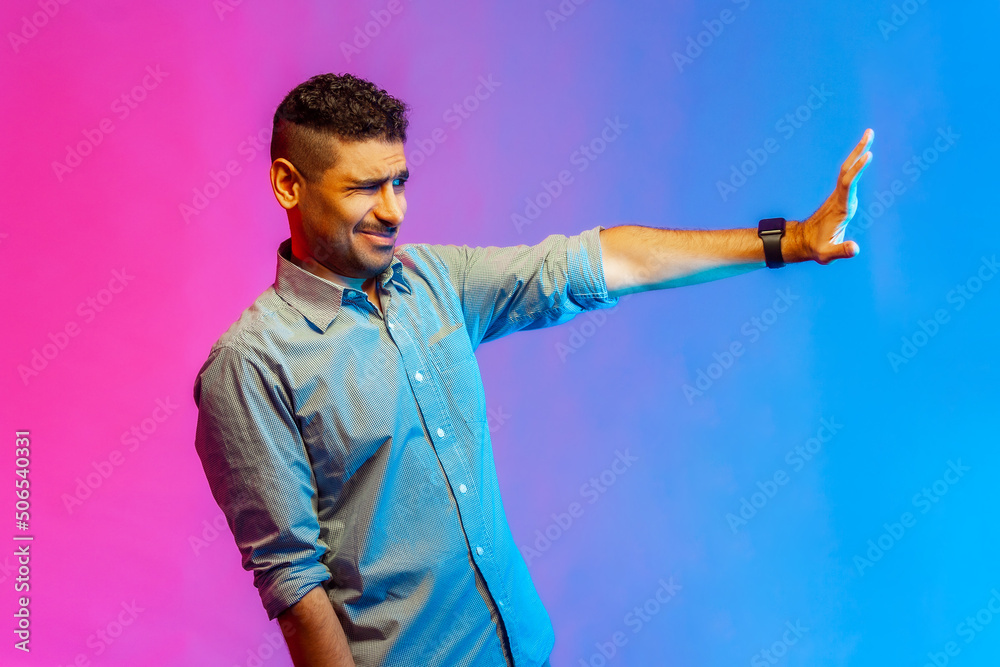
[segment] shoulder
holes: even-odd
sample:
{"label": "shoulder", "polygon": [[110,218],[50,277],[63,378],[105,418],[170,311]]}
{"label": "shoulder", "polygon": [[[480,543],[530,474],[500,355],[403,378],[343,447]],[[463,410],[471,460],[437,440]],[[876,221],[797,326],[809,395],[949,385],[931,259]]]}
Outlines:
{"label": "shoulder", "polygon": [[276,294],[274,287],[270,286],[254,300],[216,341],[211,349],[206,366],[216,357],[223,356],[262,366],[270,365],[269,361],[280,354],[282,348],[281,341],[288,341],[292,336],[292,327],[296,314],[292,308]]}
{"label": "shoulder", "polygon": [[425,243],[406,243],[398,246],[395,253],[396,258],[409,270],[424,271],[438,269],[443,263],[443,259],[439,250],[442,246]]}
{"label": "shoulder", "polygon": [[401,262],[409,274],[415,274],[427,281],[445,280],[462,271],[467,263],[470,253],[473,249],[467,246],[421,243],[409,243],[398,246],[395,254],[397,259]]}

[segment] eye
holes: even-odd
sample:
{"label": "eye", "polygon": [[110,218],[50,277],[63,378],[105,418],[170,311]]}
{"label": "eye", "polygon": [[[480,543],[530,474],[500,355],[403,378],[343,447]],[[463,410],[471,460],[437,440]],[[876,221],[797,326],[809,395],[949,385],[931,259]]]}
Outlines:
{"label": "eye", "polygon": [[405,187],[405,182],[406,184],[407,179],[403,178],[398,178],[393,180],[393,187],[398,188]]}

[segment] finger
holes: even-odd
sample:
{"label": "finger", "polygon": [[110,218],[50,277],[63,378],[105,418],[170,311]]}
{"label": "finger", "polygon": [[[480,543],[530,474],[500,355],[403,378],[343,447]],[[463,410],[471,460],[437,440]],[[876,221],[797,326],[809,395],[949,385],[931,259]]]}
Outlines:
{"label": "finger", "polygon": [[874,131],[869,128],[864,133],[862,138],[842,165],[842,172],[846,172],[856,163],[860,156],[867,152],[871,145],[874,137]]}
{"label": "finger", "polygon": [[838,259],[852,258],[858,255],[860,251],[858,244],[853,241],[847,241],[847,242],[834,246],[828,255],[828,261],[832,261]]}
{"label": "finger", "polygon": [[864,136],[841,166],[841,173],[842,175],[849,171],[868,150],[870,146],[873,135],[867,129]]}
{"label": "finger", "polygon": [[843,175],[841,179],[841,186],[848,189],[853,186],[860,176],[871,162],[873,158],[873,154],[869,151],[862,155]]}

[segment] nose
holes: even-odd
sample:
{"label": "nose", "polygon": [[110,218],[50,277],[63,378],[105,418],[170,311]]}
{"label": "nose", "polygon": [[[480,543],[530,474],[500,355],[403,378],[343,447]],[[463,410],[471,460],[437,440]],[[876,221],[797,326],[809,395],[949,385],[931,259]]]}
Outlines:
{"label": "nose", "polygon": [[395,191],[391,184],[387,184],[381,190],[381,196],[373,212],[383,223],[393,226],[397,226],[402,222],[405,212],[405,202],[404,195]]}

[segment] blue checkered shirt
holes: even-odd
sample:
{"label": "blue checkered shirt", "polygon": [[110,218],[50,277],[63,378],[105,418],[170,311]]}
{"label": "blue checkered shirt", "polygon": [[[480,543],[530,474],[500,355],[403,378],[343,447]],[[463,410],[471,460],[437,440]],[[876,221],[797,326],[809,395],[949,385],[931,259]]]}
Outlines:
{"label": "blue checkered shirt", "polygon": [[305,272],[289,260],[290,241],[279,246],[276,280],[214,345],[196,380],[194,395],[199,411],[195,444],[212,491],[227,520],[271,620],[321,584],[338,614],[358,667],[380,665],[421,666],[540,665],[546,662],[554,643],[553,628],[505,519],[492,453],[483,385],[474,351],[478,345],[513,332],[560,324],[587,310],[616,305],[608,294],[602,269],[598,226],[576,236],[550,235],[535,246],[492,247],[404,244],[397,247],[391,265],[376,278],[383,313],[362,293]]}

